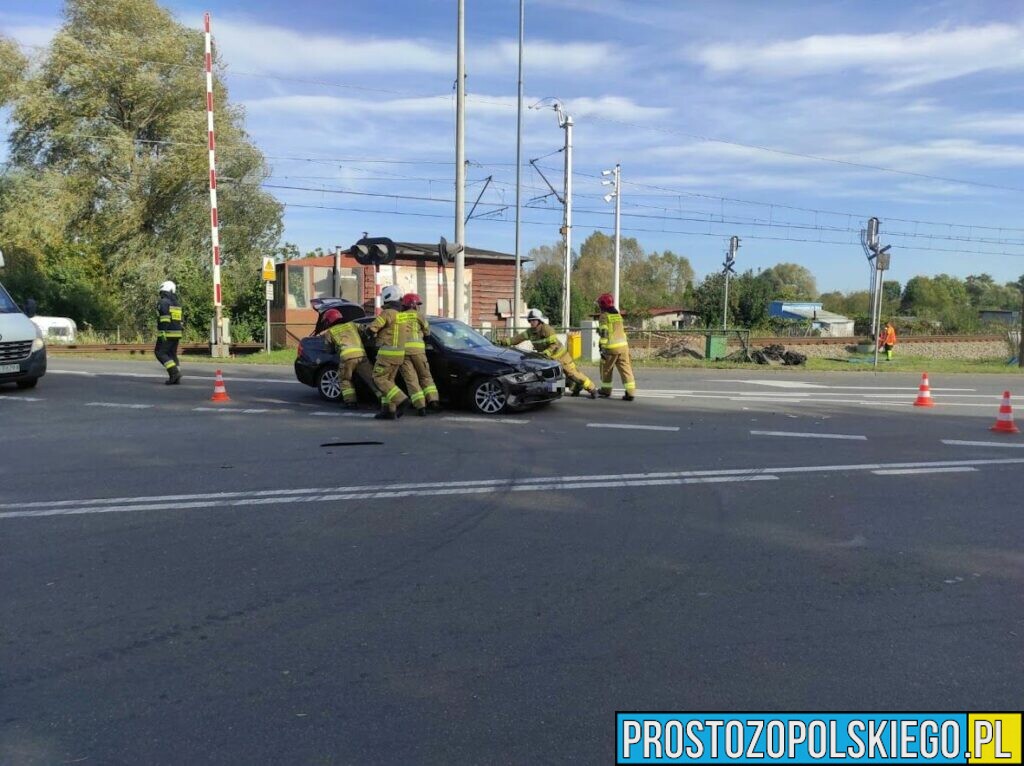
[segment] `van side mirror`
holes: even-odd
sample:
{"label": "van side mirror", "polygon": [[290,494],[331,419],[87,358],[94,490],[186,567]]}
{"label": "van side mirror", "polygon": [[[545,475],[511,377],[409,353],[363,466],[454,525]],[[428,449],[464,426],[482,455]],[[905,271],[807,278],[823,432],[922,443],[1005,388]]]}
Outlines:
{"label": "van side mirror", "polygon": [[37,304],[36,300],[32,298],[28,298],[25,302],[24,312],[27,317],[31,318],[35,316],[37,312]]}

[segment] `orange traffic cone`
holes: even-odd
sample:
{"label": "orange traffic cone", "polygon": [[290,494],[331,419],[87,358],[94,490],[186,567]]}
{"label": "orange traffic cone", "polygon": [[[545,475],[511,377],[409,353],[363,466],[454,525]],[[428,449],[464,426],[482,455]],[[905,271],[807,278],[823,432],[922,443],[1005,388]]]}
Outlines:
{"label": "orange traffic cone", "polygon": [[1004,391],[1003,400],[998,413],[996,422],[990,430],[1003,433],[1020,433],[1018,427],[1014,424],[1009,391]]}
{"label": "orange traffic cone", "polygon": [[230,400],[226,390],[221,370],[217,370],[215,376],[215,387],[214,392],[211,398],[211,401],[216,402],[229,402]]}
{"label": "orange traffic cone", "polygon": [[934,401],[932,400],[927,373],[923,373],[921,382],[919,386],[919,394],[913,405],[919,407],[934,407]]}

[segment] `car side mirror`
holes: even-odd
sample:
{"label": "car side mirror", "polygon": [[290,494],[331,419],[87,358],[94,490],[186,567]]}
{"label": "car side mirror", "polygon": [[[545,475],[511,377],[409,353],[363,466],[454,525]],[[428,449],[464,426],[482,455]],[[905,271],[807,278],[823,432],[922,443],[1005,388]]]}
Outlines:
{"label": "car side mirror", "polygon": [[28,298],[25,302],[24,311],[25,315],[30,318],[34,317],[37,313],[37,304],[36,300],[32,298]]}

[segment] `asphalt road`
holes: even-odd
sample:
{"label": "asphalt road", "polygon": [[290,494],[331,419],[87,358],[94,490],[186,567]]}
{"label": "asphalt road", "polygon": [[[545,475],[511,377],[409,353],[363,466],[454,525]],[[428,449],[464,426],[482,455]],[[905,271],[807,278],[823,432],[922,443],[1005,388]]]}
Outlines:
{"label": "asphalt road", "polygon": [[642,398],[635,402],[566,399],[544,409],[486,420],[465,412],[382,423],[325,405],[284,368],[233,367],[226,370],[230,404],[211,404],[212,367],[191,365],[180,387],[165,387],[157,365],[57,359],[34,391],[0,390],[0,763],[612,763],[615,710],[905,710],[1020,709],[1024,676],[1023,438],[990,433],[1004,388],[1024,389],[1020,376],[934,376],[932,411],[913,407],[918,379],[912,376],[752,371],[641,371]]}

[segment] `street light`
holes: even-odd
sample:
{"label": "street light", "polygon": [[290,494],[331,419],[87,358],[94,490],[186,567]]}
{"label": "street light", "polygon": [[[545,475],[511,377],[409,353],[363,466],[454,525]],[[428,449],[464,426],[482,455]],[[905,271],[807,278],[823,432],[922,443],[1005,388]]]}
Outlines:
{"label": "street light", "polygon": [[572,138],[573,118],[564,111],[562,103],[556,99],[546,97],[529,108],[538,109],[549,105],[555,111],[559,126],[565,132],[564,155],[564,165],[563,224],[561,230],[564,242],[564,274],[562,320],[562,328],[568,328],[570,323],[571,276],[572,218]]}
{"label": "street light", "polygon": [[602,185],[614,187],[612,191],[604,196],[605,202],[615,201],[614,265],[613,288],[613,298],[615,306],[621,311],[619,299],[620,291],[620,249],[621,193],[621,165],[617,163],[613,170],[602,170],[602,176],[613,176],[613,180],[602,180]]}

